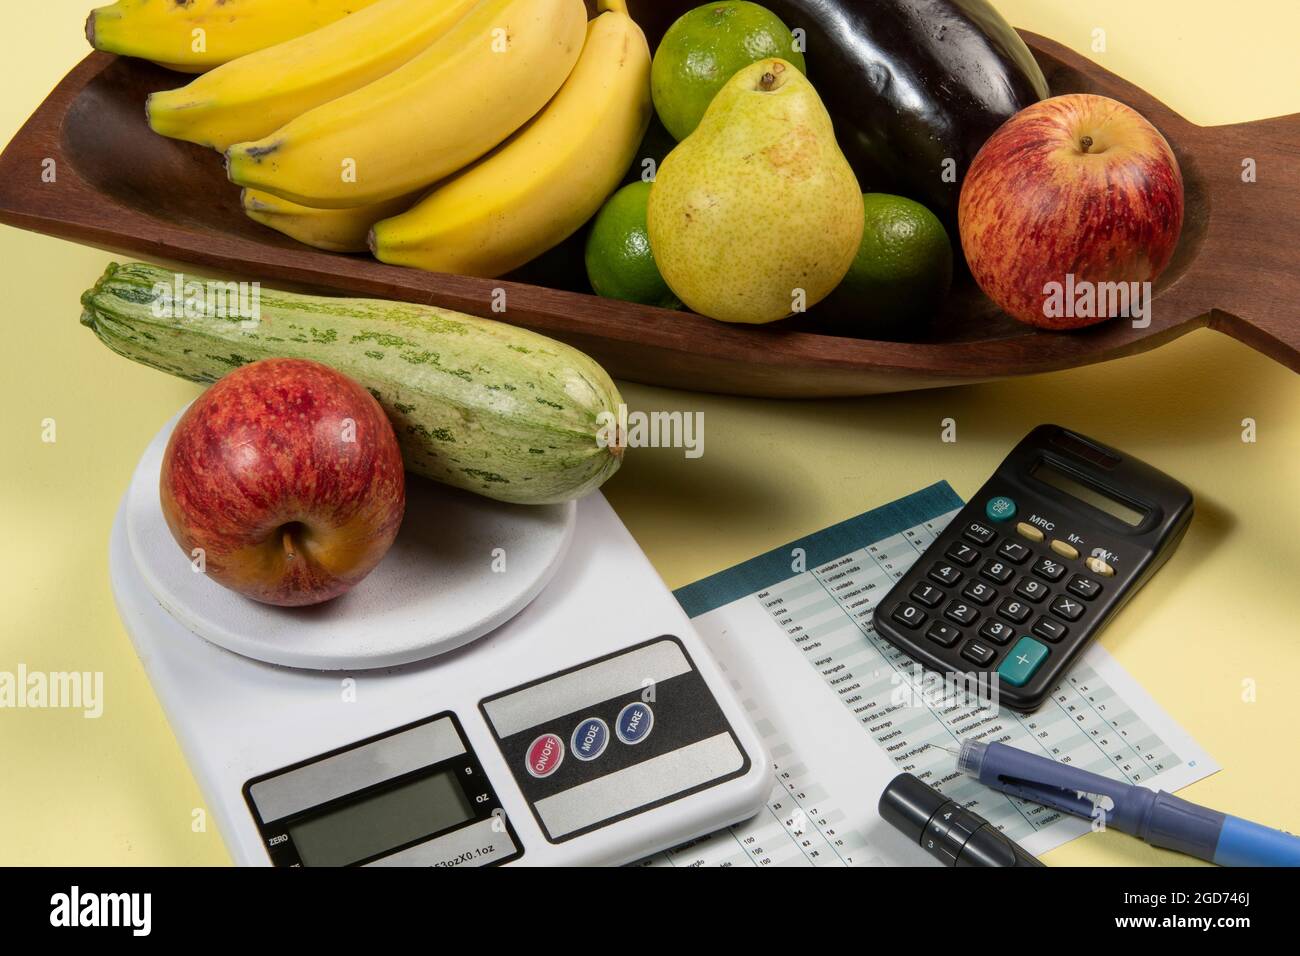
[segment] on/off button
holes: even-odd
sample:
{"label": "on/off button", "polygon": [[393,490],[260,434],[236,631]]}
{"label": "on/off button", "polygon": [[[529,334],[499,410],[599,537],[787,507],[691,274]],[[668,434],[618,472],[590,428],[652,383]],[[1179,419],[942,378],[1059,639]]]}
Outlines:
{"label": "on/off button", "polygon": [[999,495],[989,499],[986,504],[986,515],[990,521],[999,522],[1007,521],[1016,515],[1017,508],[1015,503],[1011,498]]}
{"label": "on/off button", "polygon": [[554,733],[546,733],[536,738],[527,750],[527,770],[533,777],[544,778],[554,773],[562,763],[565,751],[563,741]]}

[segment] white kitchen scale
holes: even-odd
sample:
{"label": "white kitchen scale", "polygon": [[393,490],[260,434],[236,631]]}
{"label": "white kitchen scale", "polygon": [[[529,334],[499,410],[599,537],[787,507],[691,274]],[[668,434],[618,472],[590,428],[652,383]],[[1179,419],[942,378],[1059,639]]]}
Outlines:
{"label": "white kitchen scale", "polygon": [[415,479],[409,480],[407,513],[397,541],[380,566],[348,595],[312,609],[278,609],[248,601],[210,581],[176,545],[164,525],[158,502],[158,470],[174,418],[148,446],[115,519],[110,542],[111,581],[119,611],[235,862],[246,865],[594,865],[626,863],[747,818],[761,809],[770,788],[769,762],[758,736],[687,618],[606,501],[598,492],[575,504],[528,508],[505,505]]}

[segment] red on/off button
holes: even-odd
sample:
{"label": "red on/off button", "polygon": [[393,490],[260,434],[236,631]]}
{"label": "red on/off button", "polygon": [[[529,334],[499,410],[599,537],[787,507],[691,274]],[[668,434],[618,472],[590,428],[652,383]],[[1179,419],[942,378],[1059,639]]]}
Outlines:
{"label": "red on/off button", "polygon": [[546,733],[535,739],[527,750],[527,770],[533,777],[545,778],[557,770],[564,758],[564,744],[560,737],[552,733]]}

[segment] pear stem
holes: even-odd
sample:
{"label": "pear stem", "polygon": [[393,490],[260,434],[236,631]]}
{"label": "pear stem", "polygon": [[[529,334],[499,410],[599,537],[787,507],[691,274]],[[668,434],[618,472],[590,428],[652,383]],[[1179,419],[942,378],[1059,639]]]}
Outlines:
{"label": "pear stem", "polygon": [[784,71],[784,66],[779,62],[775,62],[771,64],[770,69],[764,72],[757,85],[757,90],[764,92],[770,92],[777,87],[778,78]]}

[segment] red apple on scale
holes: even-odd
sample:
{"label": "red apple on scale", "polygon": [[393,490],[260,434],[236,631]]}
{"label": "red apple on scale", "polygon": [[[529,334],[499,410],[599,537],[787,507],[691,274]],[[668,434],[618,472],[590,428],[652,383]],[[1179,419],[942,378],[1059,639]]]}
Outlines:
{"label": "red apple on scale", "polygon": [[291,359],[270,359],[246,365],[221,379],[191,405],[176,426],[165,451],[160,479],[161,509],[174,538],[191,560],[201,556],[206,573],[223,586],[264,603],[286,606],[316,604],[338,596],[357,584],[379,563],[397,535],[405,507],[404,469],[395,434],[378,402],[356,382],[320,363]]}
{"label": "red apple on scale", "polygon": [[[1015,114],[992,135],[974,159],[961,188],[958,216],[961,241],[970,270],[983,291],[1007,313],[1030,325],[1055,329],[1080,328],[1115,316],[1117,303],[1135,317],[1150,306],[1147,287],[1168,266],[1181,230],[1184,210],[1183,182],[1176,158],[1161,133],[1136,111],[1110,98],[1088,94],[1070,94],[1044,100]],[[1130,301],[1135,293],[1146,299],[1142,304]]]}

